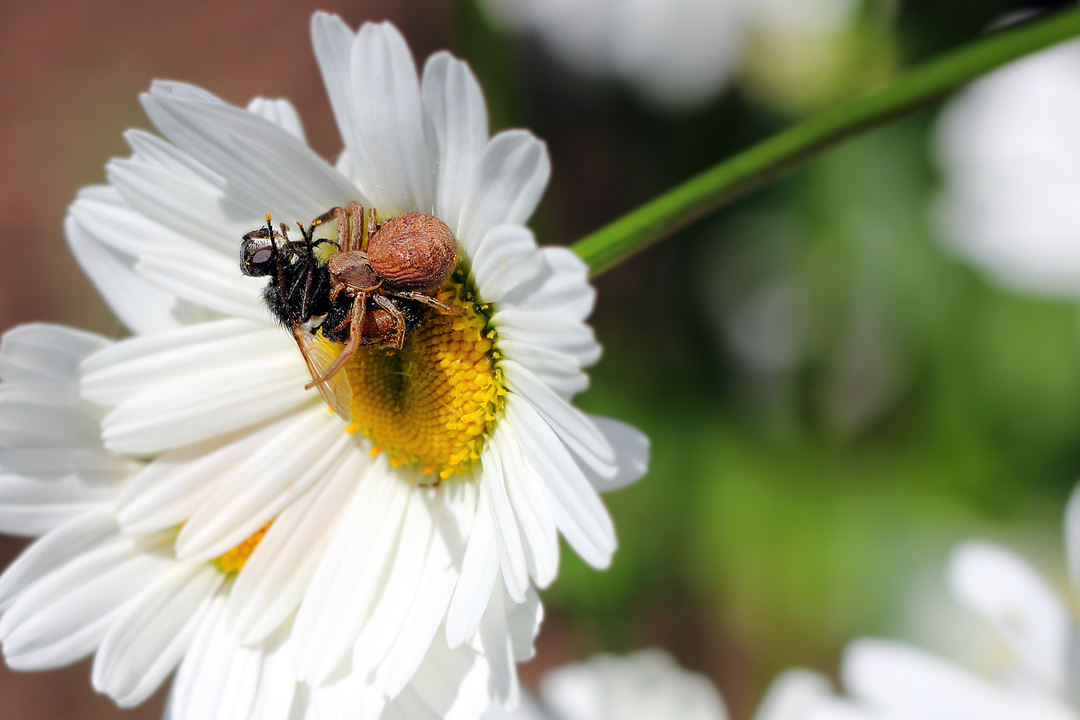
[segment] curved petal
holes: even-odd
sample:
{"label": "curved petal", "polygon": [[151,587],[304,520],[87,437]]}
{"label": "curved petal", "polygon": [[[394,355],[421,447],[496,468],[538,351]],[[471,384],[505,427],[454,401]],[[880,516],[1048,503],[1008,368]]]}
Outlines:
{"label": "curved petal", "polygon": [[623,488],[637,481],[647,472],[650,456],[650,442],[646,435],[630,425],[613,419],[593,415],[589,417],[614,449],[617,472],[615,476],[608,478],[595,473],[585,472],[598,492],[608,492]]}
{"label": "curved petal", "polygon": [[307,141],[301,119],[295,107],[289,100],[281,98],[272,99],[260,97],[256,97],[251,100],[246,108],[250,112],[260,116],[280,127],[306,145]]}
{"label": "curved petal", "polygon": [[34,537],[42,535],[65,524],[71,520],[103,507],[110,507],[112,499],[116,493],[116,487],[88,485],[73,478],[48,482],[16,476],[0,475],[0,531],[7,534]]}
{"label": "curved petal", "polygon": [[383,216],[392,216],[414,210],[433,213],[435,201],[435,179],[436,157],[430,146],[433,142],[425,121],[416,69],[410,50],[401,34],[389,23],[366,23],[359,31],[351,48],[350,65],[353,111],[358,139],[353,151],[353,166],[370,200]]}
{"label": "curved petal", "polygon": [[92,677],[95,689],[114,698],[120,707],[133,707],[148,698],[180,661],[197,628],[200,618],[225,576],[213,566],[186,565],[176,564],[169,573],[147,588],[121,612],[105,637],[95,658]]}
{"label": "curved petal", "polygon": [[487,231],[477,248],[471,263],[471,273],[476,282],[478,291],[485,302],[498,303],[516,288],[527,285],[545,269],[544,255],[538,247],[531,231],[522,225],[498,225]]}
{"label": "curved petal", "polygon": [[343,515],[311,581],[297,615],[294,627],[294,668],[299,678],[321,684],[349,653],[371,610],[385,569],[392,559],[410,497],[415,491],[388,471],[385,461],[379,460],[366,473]]}
{"label": "curved petal", "polygon": [[947,573],[947,580],[956,599],[986,619],[1002,636],[1015,652],[1024,673],[1052,692],[1063,691],[1067,680],[1067,652],[1071,638],[1072,622],[1067,608],[1052,587],[1025,561],[1013,552],[991,543],[970,541],[962,544],[953,550]]}
{"label": "curved petal", "polygon": [[70,214],[65,220],[64,227],[69,247],[80,266],[95,286],[103,299],[117,318],[135,334],[151,333],[181,326],[173,314],[177,302],[174,296],[157,288],[134,272],[132,261],[116,254],[87,232]]}
{"label": "curved petal", "polygon": [[19,325],[5,332],[0,343],[0,378],[7,384],[33,385],[36,390],[48,396],[64,398],[78,397],[78,368],[84,358],[111,344],[106,338],[87,332],[61,326],[41,323]]}
{"label": "curved petal", "polygon": [[291,225],[297,222],[308,222],[331,207],[344,205],[357,197],[356,188],[298,139],[277,125],[256,114],[229,105],[200,89],[179,83],[156,81],[142,98],[144,108],[157,128],[175,145],[243,191],[266,204],[266,210]]}
{"label": "curved petal", "polygon": [[193,562],[206,562],[227,552],[257,532],[324,476],[345,452],[351,441],[337,417],[317,408],[298,415],[259,451],[234,468],[228,476],[222,479],[215,492],[184,525],[176,539],[175,550],[180,559]]}
{"label": "curved petal", "polygon": [[468,64],[455,58],[446,52],[438,52],[429,57],[424,68],[421,84],[423,106],[434,130],[438,146],[437,166],[438,172],[435,212],[457,236],[459,219],[473,169],[481,156],[488,139],[488,116],[482,90]]}
{"label": "curved petal", "polygon": [[457,648],[474,636],[488,602],[499,571],[500,559],[493,528],[489,494],[481,492],[478,499],[475,518],[470,532],[458,582],[448,612],[446,622],[446,642],[451,649]]}
{"label": "curved petal", "polygon": [[137,455],[152,454],[205,440],[258,424],[314,402],[319,395],[304,391],[303,384],[308,375],[298,354],[294,357],[276,355],[254,360],[243,357],[220,362],[218,367],[166,380],[122,402],[102,420],[101,436],[110,450]]}
{"label": "curved petal", "polygon": [[489,141],[480,160],[473,171],[459,221],[457,237],[467,256],[472,257],[482,239],[489,229],[501,224],[523,225],[532,214],[542,195],[550,176],[550,162],[545,144],[526,131],[513,130],[500,133]]}
{"label": "curved petal", "polygon": [[276,519],[246,562],[229,594],[228,619],[230,631],[246,643],[257,642],[265,638],[289,618],[299,605],[334,530],[337,520],[364,469],[365,460],[354,447],[318,487],[295,502]]}

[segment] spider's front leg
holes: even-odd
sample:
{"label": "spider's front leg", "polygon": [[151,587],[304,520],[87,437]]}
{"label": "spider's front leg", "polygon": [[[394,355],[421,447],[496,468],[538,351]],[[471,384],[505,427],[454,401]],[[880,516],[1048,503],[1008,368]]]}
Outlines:
{"label": "spider's front leg", "polygon": [[373,297],[377,304],[391,315],[395,323],[395,334],[393,343],[389,345],[397,350],[401,350],[403,345],[407,328],[406,319],[402,311],[384,295],[377,294]]}
{"label": "spider's front leg", "polygon": [[418,291],[393,291],[391,294],[397,297],[419,302],[435,309],[442,314],[462,314],[463,310],[452,307],[440,301],[435,298]]}
{"label": "spider's front leg", "polygon": [[335,360],[323,374],[305,386],[305,390],[327,381],[339,371],[349,359],[353,357],[359,349],[362,337],[362,330],[365,318],[368,295],[364,293],[358,293],[354,301],[349,340],[345,347]]}

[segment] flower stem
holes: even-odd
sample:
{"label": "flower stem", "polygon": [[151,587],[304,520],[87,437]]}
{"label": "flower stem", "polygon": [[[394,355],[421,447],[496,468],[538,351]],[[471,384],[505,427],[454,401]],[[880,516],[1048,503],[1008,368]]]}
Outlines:
{"label": "flower stem", "polygon": [[815,157],[831,147],[936,102],[966,84],[1007,63],[1080,34],[1080,9],[1060,12],[1046,18],[994,34],[906,74],[877,91],[794,126],[718,164],[578,241],[571,248],[588,263],[594,277],[663,237]]}

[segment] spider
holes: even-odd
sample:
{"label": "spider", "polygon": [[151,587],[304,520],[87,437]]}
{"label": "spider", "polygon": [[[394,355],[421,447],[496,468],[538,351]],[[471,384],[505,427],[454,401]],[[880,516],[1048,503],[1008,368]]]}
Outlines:
{"label": "spider", "polygon": [[306,386],[306,390],[326,382],[364,345],[377,345],[399,351],[409,329],[416,324],[416,312],[410,305],[428,306],[443,314],[454,314],[455,309],[430,296],[450,277],[457,265],[457,243],[449,227],[433,215],[417,212],[407,213],[380,223],[374,209],[365,217],[364,208],[353,201],[344,208],[334,207],[312,222],[312,229],[332,220],[336,220],[339,251],[331,256],[327,262],[330,278],[330,304],[337,308],[339,295],[354,299],[351,306],[337,322],[324,323],[323,334],[330,340],[342,339],[347,327],[346,346],[329,367]]}

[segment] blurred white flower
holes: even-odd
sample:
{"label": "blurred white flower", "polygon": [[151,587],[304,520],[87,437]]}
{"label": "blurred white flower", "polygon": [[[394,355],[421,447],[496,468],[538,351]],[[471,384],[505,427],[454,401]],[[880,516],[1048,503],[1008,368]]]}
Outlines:
{"label": "blurred white flower", "polygon": [[[727,720],[728,714],[721,696],[710,680],[704,676],[684,669],[662,650],[648,649],[624,656],[599,655],[586,662],[567,665],[548,672],[539,683],[539,702],[527,698],[515,713],[492,707],[482,720]],[[782,675],[771,685],[753,720],[825,720],[829,718],[858,720],[858,715],[822,714],[848,712],[849,703],[833,696],[827,679],[817,673],[801,670],[792,670]]]}
{"label": "blurred white flower", "polygon": [[634,87],[647,100],[659,106],[688,106],[706,101],[727,85],[738,70],[749,33],[760,32],[791,38],[834,34],[847,23],[858,0],[483,0],[492,18],[505,28],[536,33],[556,55],[573,68],[591,75],[610,75]]}
{"label": "blurred white flower", "polygon": [[[536,592],[558,574],[560,532],[588,563],[604,568],[616,546],[614,527],[597,491],[633,481],[646,469],[647,440],[627,425],[586,415],[570,404],[601,351],[586,320],[595,299],[584,263],[566,248],[539,248],[526,225],[550,175],[545,145],[524,130],[489,136],[484,95],[467,65],[443,52],[429,58],[421,78],[403,37],[390,24],[366,24],[355,34],[339,18],[317,12],[312,21],[313,43],[346,148],[337,169],[315,155],[289,102],[258,100],[242,110],[190,85],[157,81],[141,101],[165,140],[138,130],[127,134],[134,155],[108,164],[109,184],[80,191],[65,226],[73,252],[102,295],[135,336],[115,342],[66,328],[31,324],[8,332],[0,350],[0,531],[40,538],[0,576],[0,638],[8,665],[25,671],[57,667],[94,654],[93,686],[126,707],[142,702],[179,666],[169,703],[170,720],[273,718],[477,717],[492,701],[513,706],[517,693],[516,662],[529,658],[542,615]],[[236,260],[242,234],[264,223],[267,211],[292,226],[357,200],[387,219],[412,211],[435,214],[453,231],[461,266],[439,295],[457,311],[420,318],[401,351],[358,354],[336,377],[350,395],[332,411],[304,385],[312,378],[290,331],[281,329],[261,298],[264,283],[242,275]]]}
{"label": "blurred white flower", "polygon": [[1080,42],[1071,42],[1015,62],[971,86],[947,106],[937,130],[936,149],[945,182],[937,213],[940,232],[950,246],[1006,286],[1035,294],[1076,298],[1080,295],[1080,166]]}
{"label": "blurred white flower", "polygon": [[856,718],[895,720],[1073,720],[1080,718],[1080,628],[1074,613],[1080,599],[1080,490],[1076,490],[1066,512],[1065,547],[1072,587],[1066,598],[1022,557],[994,543],[975,541],[963,543],[954,550],[947,573],[948,584],[956,601],[988,623],[1008,649],[1007,658],[993,667],[967,669],[915,647],[894,641],[863,639],[853,643],[846,649],[840,671],[847,698],[821,696],[812,702],[814,720],[846,720]]}

